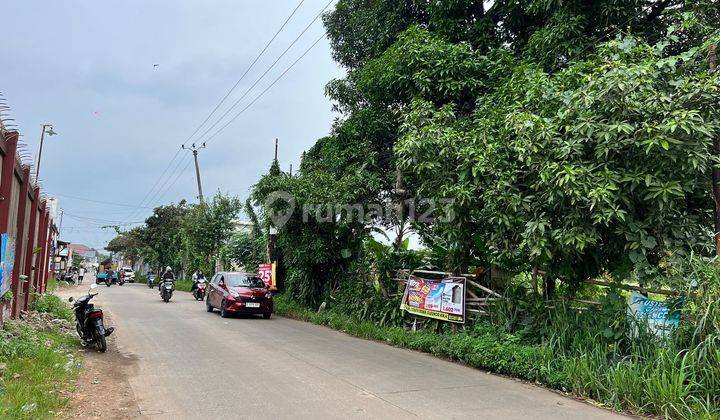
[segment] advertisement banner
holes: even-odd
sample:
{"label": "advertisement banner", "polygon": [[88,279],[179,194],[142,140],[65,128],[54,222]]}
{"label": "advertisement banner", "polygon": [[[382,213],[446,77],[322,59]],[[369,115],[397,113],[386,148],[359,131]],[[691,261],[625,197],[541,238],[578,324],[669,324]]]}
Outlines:
{"label": "advertisement banner", "polygon": [[0,237],[0,296],[3,296],[11,287],[11,280],[14,266],[15,252],[15,243],[14,239],[10,237],[8,233],[3,233]]}
{"label": "advertisement banner", "polygon": [[637,292],[633,292],[629,300],[628,309],[630,316],[639,321],[646,322],[648,327],[653,333],[659,337],[664,337],[679,325],[680,319],[680,311],[671,309],[672,303],[650,299]]}
{"label": "advertisement banner", "polygon": [[274,289],[273,276],[273,264],[259,264],[258,269],[259,275],[261,278],[270,289]]}
{"label": "advertisement banner", "polygon": [[457,278],[447,278],[439,280],[425,279],[412,275],[408,279],[400,308],[412,314],[457,323],[465,323],[465,301],[466,279],[461,277]]}

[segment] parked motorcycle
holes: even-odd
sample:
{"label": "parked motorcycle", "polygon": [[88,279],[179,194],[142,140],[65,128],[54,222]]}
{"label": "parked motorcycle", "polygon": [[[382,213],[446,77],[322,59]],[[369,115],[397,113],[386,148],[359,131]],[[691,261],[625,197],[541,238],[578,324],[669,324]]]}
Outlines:
{"label": "parked motorcycle", "polygon": [[153,274],[147,276],[147,283],[148,287],[152,289],[154,287],[154,283],[156,276]]}
{"label": "parked motorcycle", "polygon": [[106,337],[110,335],[114,330],[113,326],[105,329],[103,319],[103,310],[94,307],[94,305],[89,301],[99,293],[91,293],[97,286],[97,284],[91,284],[88,294],[76,300],[72,297],[69,298],[70,303],[74,301],[73,306],[76,322],[76,329],[79,336],[85,345],[94,344],[101,353],[107,351]]}
{"label": "parked motorcycle", "polygon": [[60,279],[66,282],[71,284],[75,284],[74,274],[73,273],[69,271],[62,274]]}
{"label": "parked motorcycle", "polygon": [[170,301],[173,292],[175,288],[175,284],[174,280],[166,279],[162,281],[160,288],[161,290],[161,296],[164,302],[167,303]]}
{"label": "parked motorcycle", "polygon": [[205,297],[207,284],[205,279],[198,279],[196,282],[196,286],[194,290],[193,291],[193,295],[196,300],[200,301],[204,300]]}

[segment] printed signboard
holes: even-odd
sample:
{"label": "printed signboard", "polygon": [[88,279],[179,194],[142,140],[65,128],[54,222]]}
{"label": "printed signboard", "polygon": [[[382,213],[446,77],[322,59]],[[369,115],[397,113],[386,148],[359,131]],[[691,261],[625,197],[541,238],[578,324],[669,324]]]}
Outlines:
{"label": "printed signboard", "polygon": [[649,329],[656,335],[660,337],[664,337],[680,324],[680,311],[671,309],[672,303],[650,299],[636,292],[633,292],[629,301],[628,311],[633,318],[642,322],[646,322]]}
{"label": "printed signboard", "polygon": [[439,280],[425,279],[412,275],[408,279],[400,308],[412,314],[457,323],[465,323],[465,300],[466,278],[447,278]]}
{"label": "printed signboard", "polygon": [[8,233],[3,233],[0,237],[0,296],[3,296],[6,292],[10,290],[11,284],[11,280],[14,266],[15,252],[15,244],[14,239],[10,237]]}
{"label": "printed signboard", "polygon": [[270,290],[276,290],[275,277],[275,263],[271,264],[260,264],[258,267],[258,271],[260,276]]}

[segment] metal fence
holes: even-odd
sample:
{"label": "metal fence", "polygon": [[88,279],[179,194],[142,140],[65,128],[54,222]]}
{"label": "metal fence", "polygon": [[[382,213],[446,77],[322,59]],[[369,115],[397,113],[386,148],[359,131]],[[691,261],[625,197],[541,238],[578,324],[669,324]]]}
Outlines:
{"label": "metal fence", "polygon": [[27,310],[34,293],[43,293],[46,289],[51,267],[50,262],[53,246],[57,232],[50,214],[50,209],[37,181],[31,174],[31,162],[23,152],[23,146],[19,139],[19,132],[3,124],[0,115],[0,296],[6,296],[0,300],[0,325],[4,319],[18,317],[21,311]]}

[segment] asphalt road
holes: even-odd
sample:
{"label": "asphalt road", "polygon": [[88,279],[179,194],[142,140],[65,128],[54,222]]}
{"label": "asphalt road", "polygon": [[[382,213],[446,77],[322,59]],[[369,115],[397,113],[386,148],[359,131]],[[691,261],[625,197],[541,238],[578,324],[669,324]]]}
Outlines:
{"label": "asphalt road", "polygon": [[582,419],[621,418],[612,413],[531,385],[494,375],[422,354],[352,337],[327,328],[275,316],[268,321],[261,318],[221,318],[218,313],[206,313],[204,302],[197,302],[187,293],[177,292],[169,304],[162,302],[156,289],[151,290],[141,283],[123,286],[99,287],[95,304],[110,312],[116,328],[118,349],[132,361],[128,378],[143,417],[177,419],[238,418],[261,419],[327,419],[364,418],[398,419],[415,418],[438,419],[500,418],[505,419]]}

